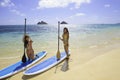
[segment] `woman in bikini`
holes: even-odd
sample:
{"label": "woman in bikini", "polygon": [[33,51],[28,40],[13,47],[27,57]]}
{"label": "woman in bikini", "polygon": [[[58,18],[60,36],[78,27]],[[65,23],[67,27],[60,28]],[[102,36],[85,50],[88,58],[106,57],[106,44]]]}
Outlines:
{"label": "woman in bikini", "polygon": [[68,50],[69,46],[69,33],[68,28],[65,27],[63,30],[63,34],[61,39],[61,37],[58,37],[63,41],[64,47],[65,53],[66,51],[67,58],[69,58],[69,54]]}
{"label": "woman in bikini", "polygon": [[28,35],[25,35],[23,39],[23,40],[25,44],[24,45],[26,50],[27,56],[29,60],[32,59],[33,61],[34,57],[34,51],[32,47],[32,42],[33,42]]}

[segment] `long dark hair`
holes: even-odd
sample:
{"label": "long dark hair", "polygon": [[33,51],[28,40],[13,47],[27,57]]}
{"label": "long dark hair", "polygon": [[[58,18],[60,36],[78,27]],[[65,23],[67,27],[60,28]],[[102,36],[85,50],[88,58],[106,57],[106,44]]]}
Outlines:
{"label": "long dark hair", "polygon": [[23,38],[24,46],[26,49],[28,44],[27,38],[31,38],[26,34],[26,36],[25,34]]}
{"label": "long dark hair", "polygon": [[[63,30],[63,34],[68,34],[68,40],[69,38],[69,33],[68,28],[65,27]],[[65,31],[66,29],[66,33]]]}
{"label": "long dark hair", "polygon": [[[68,28],[65,27],[63,30],[63,32],[65,35],[65,33],[69,34]],[[64,32],[65,31],[66,29],[66,32]]]}

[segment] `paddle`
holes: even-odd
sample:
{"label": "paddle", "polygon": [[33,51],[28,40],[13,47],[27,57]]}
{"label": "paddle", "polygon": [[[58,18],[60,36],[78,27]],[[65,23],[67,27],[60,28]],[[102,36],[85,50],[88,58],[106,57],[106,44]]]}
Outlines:
{"label": "paddle", "polygon": [[[25,53],[25,40],[24,42],[24,53],[22,57],[22,62],[25,63],[27,59]],[[26,17],[25,19],[25,24],[24,33],[24,37],[26,34]]]}
{"label": "paddle", "polygon": [[59,41],[60,29],[60,21],[58,21],[58,48],[57,55],[56,56],[58,61],[60,58],[60,54],[59,45]]}

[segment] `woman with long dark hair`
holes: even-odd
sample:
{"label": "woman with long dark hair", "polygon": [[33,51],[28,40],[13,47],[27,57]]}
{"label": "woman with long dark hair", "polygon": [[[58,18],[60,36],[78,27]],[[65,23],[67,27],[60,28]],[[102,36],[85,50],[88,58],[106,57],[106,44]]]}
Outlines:
{"label": "woman with long dark hair", "polygon": [[63,34],[61,39],[61,37],[58,37],[63,41],[64,47],[65,53],[66,51],[67,58],[69,58],[69,54],[68,50],[69,46],[69,33],[68,28],[65,27],[63,30]]}
{"label": "woman with long dark hair", "polygon": [[32,47],[32,42],[33,42],[30,38],[30,36],[26,35],[23,37],[23,42],[25,43],[24,46],[26,50],[27,56],[29,60],[33,60],[34,58],[34,51]]}
{"label": "woman with long dark hair", "polygon": [[67,57],[65,60],[64,64],[62,65],[61,70],[65,72],[66,71],[69,69],[69,62],[68,64],[69,60],[69,33],[68,28],[65,27],[63,30],[63,33],[62,38],[59,38],[63,41],[64,47],[64,49],[66,53]]}

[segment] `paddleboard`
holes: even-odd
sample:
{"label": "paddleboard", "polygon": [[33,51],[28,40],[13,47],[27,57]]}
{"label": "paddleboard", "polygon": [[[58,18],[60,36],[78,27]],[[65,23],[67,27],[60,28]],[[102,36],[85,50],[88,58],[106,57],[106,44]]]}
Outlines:
{"label": "paddleboard", "polygon": [[35,59],[33,60],[27,60],[27,62],[23,63],[24,62],[20,61],[5,68],[1,70],[0,71],[0,79],[2,79],[13,75],[27,68],[38,61],[42,59],[47,53],[46,51],[41,51],[43,52],[39,52],[38,55],[37,53]]}
{"label": "paddleboard", "polygon": [[49,69],[58,64],[62,61],[67,57],[65,52],[63,52],[60,54],[61,56],[60,60],[57,60],[56,56],[54,56],[50,58],[49,58],[46,60],[45,60],[38,64],[33,66],[32,67],[27,69],[23,74],[26,75],[35,75],[43,72]]}

